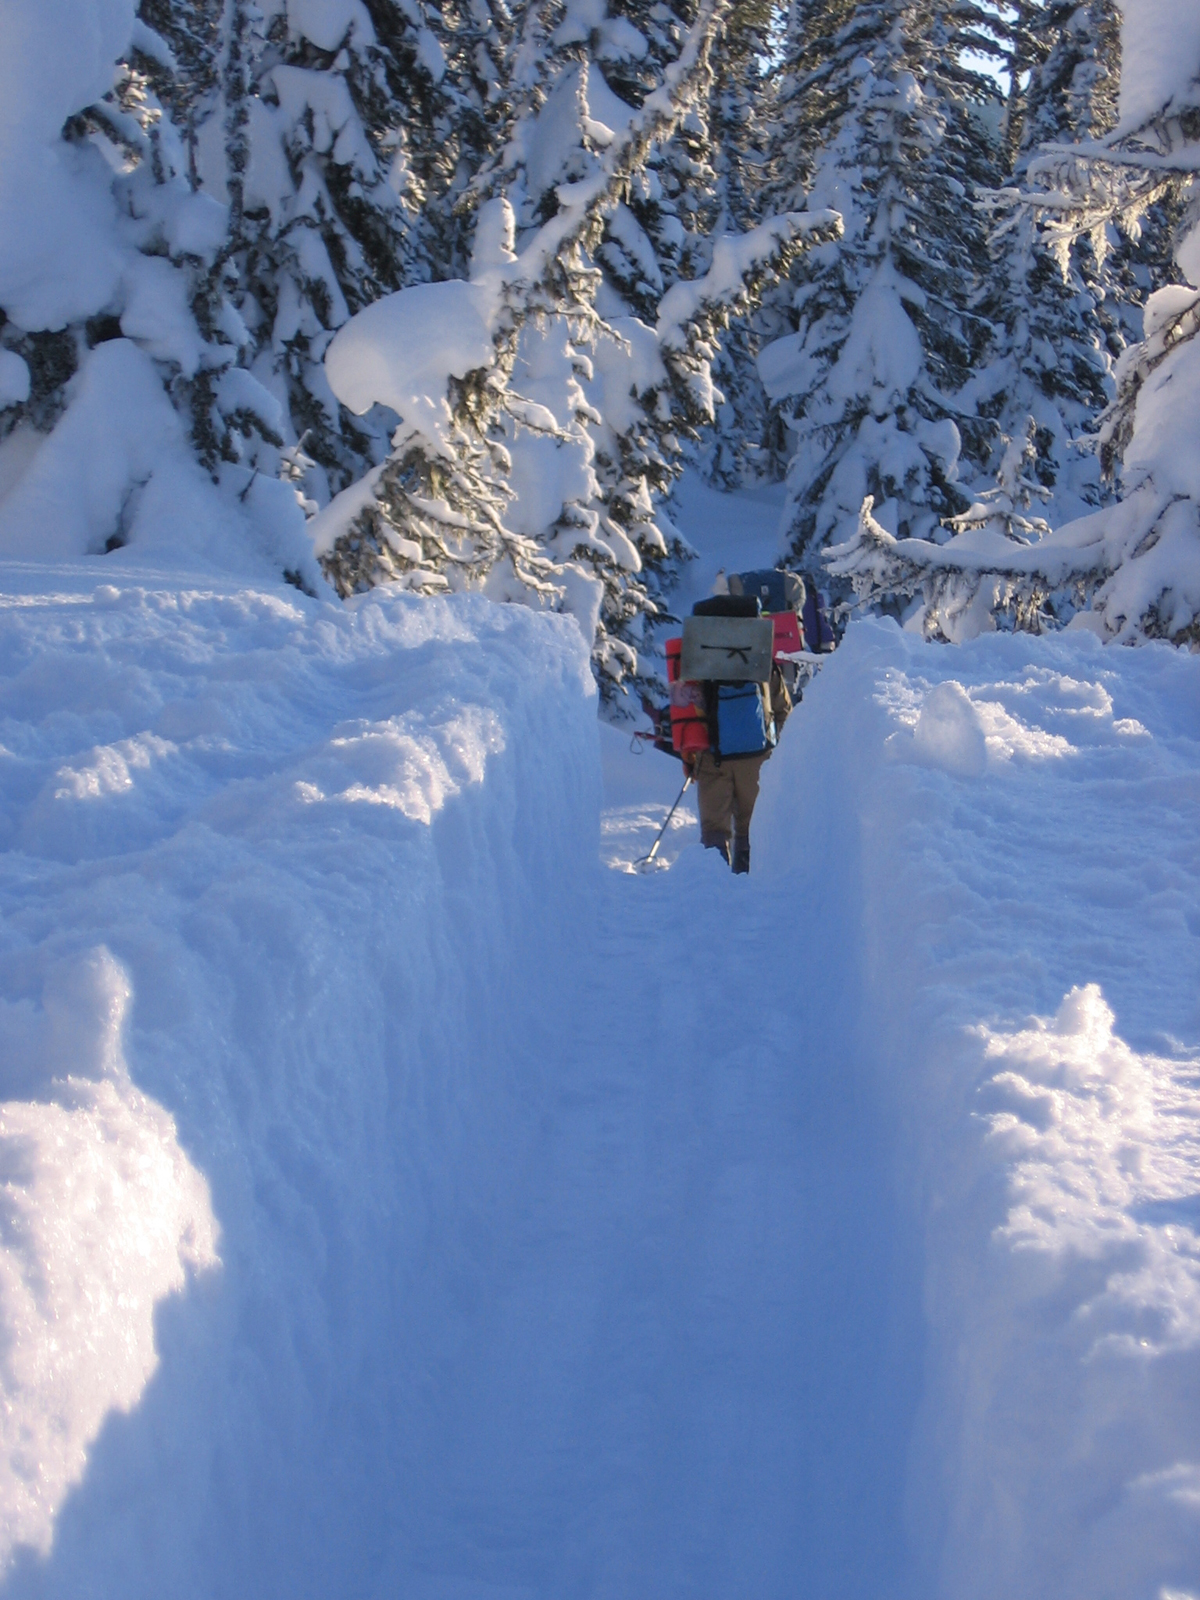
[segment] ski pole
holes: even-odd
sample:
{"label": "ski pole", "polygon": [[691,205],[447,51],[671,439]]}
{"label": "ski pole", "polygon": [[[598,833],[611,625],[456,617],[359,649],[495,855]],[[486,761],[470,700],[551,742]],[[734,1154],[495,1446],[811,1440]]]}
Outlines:
{"label": "ski pole", "polygon": [[689,774],[662,826],[648,854],[636,860],[634,866],[639,867],[647,865],[654,859],[666,831],[687,789],[693,781]]}

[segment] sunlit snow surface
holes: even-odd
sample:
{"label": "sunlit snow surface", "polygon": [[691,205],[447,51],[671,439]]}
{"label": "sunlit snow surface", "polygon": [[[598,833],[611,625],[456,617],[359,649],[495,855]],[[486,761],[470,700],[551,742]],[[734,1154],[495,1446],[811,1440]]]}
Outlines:
{"label": "sunlit snow surface", "polygon": [[0,1002],[0,1034],[11,1094],[14,1076],[43,1097],[0,1103],[0,1296],[5,1344],[3,1367],[4,1410],[0,1425],[0,1560],[7,1563],[18,1543],[49,1551],[55,1516],[70,1485],[83,1475],[87,1452],[108,1411],[135,1406],[156,1366],[153,1315],[156,1301],[184,1287],[185,1273],[219,1266],[208,1186],[180,1150],[173,1119],[131,1085],[120,1038],[129,992],[122,972],[102,949],[90,957],[49,969],[40,1015],[26,1003]]}
{"label": "sunlit snow surface", "polygon": [[677,860],[680,850],[698,842],[699,834],[694,789],[690,787],[671,816],[673,805],[680,796],[685,776],[680,762],[655,751],[628,726],[599,725],[605,802],[601,823],[601,857],[605,865],[620,872],[633,872],[648,854],[660,832],[666,827],[654,861],[667,869]]}
{"label": "sunlit snow surface", "polygon": [[1200,1590],[1200,894],[1200,663],[1168,649],[1104,650],[1089,635],[930,648],[883,624],[857,624],[806,695],[765,773],[749,881],[699,848],[692,811],[667,838],[669,871],[626,871],[678,791],[679,765],[597,725],[584,644],[571,622],[475,600],[376,595],[350,605],[141,570],[124,553],[68,569],[5,568],[0,576],[0,1043],[0,1347],[6,1595],[411,1597],[415,1600],[651,1596],[1085,1600]]}

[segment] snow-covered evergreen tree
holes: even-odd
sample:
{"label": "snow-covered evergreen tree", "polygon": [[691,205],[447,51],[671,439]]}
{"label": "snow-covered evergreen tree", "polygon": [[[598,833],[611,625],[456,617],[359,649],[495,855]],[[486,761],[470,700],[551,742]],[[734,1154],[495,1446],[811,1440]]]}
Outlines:
{"label": "snow-covered evergreen tree", "polygon": [[[668,544],[653,522],[648,458],[631,484],[619,441],[634,426],[632,388],[649,386],[662,370],[652,329],[632,317],[605,324],[595,306],[603,275],[594,263],[605,243],[606,223],[646,260],[653,255],[626,201],[632,185],[703,93],[717,8],[709,6],[686,34],[650,19],[657,42],[675,54],[626,101],[607,84],[604,62],[627,90],[630,77],[645,77],[651,42],[625,16],[543,6],[528,10],[511,52],[506,137],[470,187],[477,215],[470,273],[488,304],[485,320],[496,349],[472,371],[449,372],[452,433],[407,435],[373,485],[370,505],[346,502],[354,517],[348,527],[331,521],[327,561],[341,587],[358,587],[395,567],[456,583],[487,577],[491,592],[512,597],[511,584],[530,586],[529,540],[544,548],[576,608],[597,627],[597,662],[610,681],[618,681],[637,664],[634,646],[622,638],[653,603],[641,577],[645,559],[667,558]],[[449,457],[457,463],[450,481],[484,506],[507,505],[508,528],[523,556],[497,565],[488,539],[477,561],[478,528],[471,513],[431,491]],[[452,539],[429,526],[429,505],[466,519]],[[490,488],[460,473],[465,456],[480,460],[490,454]],[[584,392],[598,388],[610,421]],[[419,513],[405,485],[418,486]]]}
{"label": "snow-covered evergreen tree", "polygon": [[[494,360],[447,370],[450,423],[397,433],[391,461],[373,480],[367,502],[353,492],[333,508],[320,533],[328,569],[346,589],[395,573],[416,584],[482,582],[496,597],[544,596],[550,570],[565,602],[595,634],[597,667],[605,690],[645,690],[655,679],[643,646],[645,618],[656,616],[685,547],[654,505],[679,469],[685,444],[713,421],[715,338],[732,313],[747,306],[763,280],[797,250],[808,224],[790,217],[740,237],[709,235],[703,200],[712,186],[704,133],[712,48],[723,6],[703,6],[691,24],[658,3],[636,16],[581,7],[530,10],[513,50],[510,122],[502,149],[471,185],[477,216],[469,283],[495,345]],[[472,479],[464,462],[480,463],[490,455],[489,474]],[[482,522],[469,506],[479,496],[489,509]]]}
{"label": "snow-covered evergreen tree", "polygon": [[[36,158],[74,184],[67,228],[49,227],[46,195],[28,198],[30,232],[56,253],[56,263],[39,274],[43,292],[32,299],[10,280],[0,283],[6,318],[2,343],[31,370],[28,400],[5,409],[0,427],[30,441],[60,423],[78,438],[78,447],[109,454],[104,490],[75,525],[104,549],[117,548],[132,535],[141,498],[152,479],[177,505],[197,460],[234,495],[228,520],[249,519],[243,531],[275,551],[277,559],[314,570],[303,539],[303,521],[284,461],[285,419],[279,402],[249,370],[250,325],[239,312],[229,245],[233,207],[228,194],[205,191],[198,176],[199,127],[240,59],[237,28],[230,33],[231,50],[221,55],[221,14],[201,0],[157,21],[171,24],[174,42],[126,5],[103,8],[113,32],[102,43],[85,23],[58,44],[73,112],[52,136],[48,126]],[[194,450],[190,459],[176,446],[177,412],[185,417]],[[14,49],[36,48],[47,36],[36,26],[13,38]],[[73,63],[88,59],[88,97],[69,82]],[[86,443],[90,429],[107,435],[105,447]],[[124,449],[113,454],[121,426],[130,430]],[[250,459],[240,476],[227,471],[244,456]],[[269,452],[261,482],[256,451]],[[115,494],[117,513],[98,509]],[[157,457],[146,441],[158,437]]]}
{"label": "snow-covered evergreen tree", "polygon": [[[1200,643],[1200,480],[1195,422],[1200,396],[1200,212],[1191,178],[1182,199],[1186,215],[1175,257],[1187,283],[1159,289],[1146,305],[1144,340],[1125,351],[1117,365],[1118,397],[1101,430],[1101,456],[1108,470],[1118,473],[1122,497],[1117,504],[1067,523],[1028,546],[971,528],[938,550],[894,538],[874,522],[866,505],[856,535],[831,558],[837,571],[866,603],[893,594],[920,597],[922,626],[934,636],[962,637],[999,624],[1036,629],[1072,620],[1120,643],[1160,637],[1179,643]],[[1183,30],[1171,44],[1136,5],[1124,17],[1124,45],[1137,67],[1122,80],[1119,123],[1106,135],[1043,153],[1031,170],[1056,177],[1043,191],[1050,227],[1060,249],[1083,236],[1102,237],[1115,223],[1129,233],[1139,216],[1160,202],[1200,160],[1196,117],[1200,107],[1200,29]]]}
{"label": "snow-covered evergreen tree", "polygon": [[1047,211],[1043,192],[1057,193],[1064,176],[1062,150],[1105,134],[1115,125],[1120,74],[1120,19],[1114,0],[1022,0],[1010,25],[1012,72],[1028,69],[1013,125],[1015,163],[1009,186],[989,198],[996,223],[993,235],[995,266],[988,308],[1003,332],[1001,350],[979,387],[995,395],[1000,429],[999,452],[1034,417],[1035,474],[1054,494],[1047,514],[1053,524],[1072,518],[1110,498],[1087,440],[1115,391],[1110,369],[1128,344],[1142,338],[1142,310],[1150,293],[1167,281],[1173,217],[1160,200],[1137,214],[1096,219],[1086,232]]}
{"label": "snow-covered evergreen tree", "polygon": [[956,483],[962,457],[976,470],[985,462],[993,426],[961,392],[989,350],[993,329],[974,302],[987,269],[986,232],[972,202],[978,187],[996,182],[1002,105],[994,81],[961,64],[965,28],[985,19],[977,7],[941,8],[911,0],[798,0],[790,16],[771,202],[774,206],[825,205],[843,213],[845,237],[803,257],[794,274],[786,316],[791,329],[763,348],[758,366],[792,438],[786,535],[793,560],[813,570],[822,547],[845,537],[865,496],[873,495],[881,523],[902,535],[937,538],[942,518],[967,509]]}
{"label": "snow-covered evergreen tree", "polygon": [[[421,590],[463,586],[575,610],[596,638],[596,664],[612,703],[654,679],[652,624],[687,553],[661,505],[689,450],[719,482],[753,473],[762,420],[753,355],[788,429],[791,549],[810,568],[833,541],[837,575],[893,609],[922,596],[926,628],[957,637],[979,617],[979,572],[1004,577],[987,604],[1034,626],[1094,598],[1109,634],[1187,636],[1186,604],[1112,587],[1119,571],[1160,572],[1191,491],[1158,449],[1166,393],[1186,393],[1196,306],[1182,285],[1155,296],[1138,350],[1121,354],[1158,269],[1169,199],[1195,162],[1195,66],[1147,69],[1148,17],[1130,0],[1122,26],[1138,70],[1116,107],[1114,0],[933,7],[932,0],[796,0],[785,16],[754,0],[552,0],[511,10],[494,0],[140,0],[96,0],[99,33],[64,42],[62,80],[22,122],[24,145],[6,147],[0,250],[0,429],[4,484],[18,481],[48,430],[102,426],[103,384],[121,384],[151,443],[130,438],[100,512],[82,518],[90,550],[138,538],[139,506],[156,481],[155,448],[202,477],[234,523],[301,582],[320,581],[303,533],[307,511],[327,575],[344,594],[383,579]],[[1122,389],[1103,431],[1102,461],[1123,464],[1123,515],[1080,557],[1073,532],[1042,526],[1102,502],[1104,491],[1073,444],[1105,399],[1111,357]],[[968,48],[1008,51],[1012,94],[965,64]],[[728,328],[790,271],[757,327]],[[1145,526],[1151,482],[1175,487]],[[402,302],[409,348],[387,328]]]}
{"label": "snow-covered evergreen tree", "polygon": [[1101,207],[1099,213],[1069,204],[1066,213],[1056,209],[1054,198],[1067,194],[1081,197],[1091,185],[1073,155],[1073,147],[1105,137],[1117,124],[1121,70],[1121,19],[1116,0],[1063,0],[1045,7],[1035,32],[1045,58],[1030,75],[1013,180],[1017,193],[1025,195],[1021,228],[1040,222],[1035,238],[1057,261],[1063,283],[1082,284],[1095,303],[1094,319],[1103,331],[1105,348],[1115,362],[1127,345],[1142,338],[1142,312],[1149,295],[1170,280],[1173,233],[1178,220],[1169,184],[1127,206]]}
{"label": "snow-covered evergreen tree", "polygon": [[[1010,32],[1016,43],[1009,65],[1014,75],[1021,113],[1013,131],[1016,150],[1015,173],[1021,177],[1031,155],[1047,144],[1087,139],[1105,134],[1116,122],[1120,74],[1120,16],[1115,0],[1021,0],[1015,8]],[[1026,71],[1029,79],[1022,89],[1019,81]]]}
{"label": "snow-covered evergreen tree", "polygon": [[490,64],[501,56],[507,13],[475,4],[464,16],[386,0],[290,0],[142,0],[126,60],[115,70],[112,88],[68,122],[66,133],[76,150],[104,154],[125,240],[124,275],[99,314],[50,338],[9,325],[5,342],[33,356],[38,376],[23,413],[14,410],[7,421],[53,422],[82,348],[123,333],[151,354],[188,426],[199,463],[243,504],[252,506],[282,483],[312,510],[381,461],[388,450],[388,418],[381,413],[357,420],[338,403],[326,380],[322,357],[333,334],[355,311],[406,283],[446,275],[462,252],[463,224],[454,203],[487,138]]}
{"label": "snow-covered evergreen tree", "polygon": [[[238,363],[282,406],[284,443],[302,448],[315,465],[307,474],[313,498],[321,503],[380,459],[387,443],[383,426],[357,424],[339,407],[326,382],[321,359],[332,333],[355,311],[402,284],[435,275],[436,258],[426,219],[453,176],[444,51],[419,9],[376,4],[375,21],[360,0],[322,5],[231,0],[215,15],[211,43],[219,78],[201,105],[188,105],[188,133],[198,185],[229,207],[229,227],[217,273],[203,287],[212,306],[223,297],[246,328]],[[194,426],[205,463],[243,459],[272,476],[278,469],[228,416],[219,384],[202,374],[193,403]],[[182,92],[192,95],[190,71]]]}
{"label": "snow-covered evergreen tree", "polygon": [[[770,66],[776,15],[766,0],[745,0],[729,12],[715,65],[715,81],[709,107],[716,181],[717,233],[747,231],[761,221],[775,105],[776,77]],[[713,369],[717,396],[715,425],[705,434],[699,460],[700,469],[715,486],[729,490],[770,476],[772,462],[763,444],[768,432],[769,403],[756,364],[762,337],[757,314],[735,319],[722,336]]]}
{"label": "snow-covered evergreen tree", "polygon": [[1008,145],[1016,160],[1008,184],[978,199],[992,223],[990,280],[978,303],[995,327],[992,351],[967,388],[977,410],[995,419],[996,431],[975,483],[963,485],[975,496],[985,495],[990,483],[1002,497],[1009,494],[1013,451],[1018,451],[1030,479],[1040,486],[1051,523],[1082,514],[1104,500],[1099,465],[1085,439],[1113,395],[1111,363],[1124,344],[1117,331],[1101,257],[1088,241],[1061,246],[1046,236],[1028,199],[1029,167],[1044,143],[1071,140],[1105,123],[1111,115],[1118,66],[1110,0],[1044,5],[1022,0],[1004,29],[1013,90],[1008,103]]}

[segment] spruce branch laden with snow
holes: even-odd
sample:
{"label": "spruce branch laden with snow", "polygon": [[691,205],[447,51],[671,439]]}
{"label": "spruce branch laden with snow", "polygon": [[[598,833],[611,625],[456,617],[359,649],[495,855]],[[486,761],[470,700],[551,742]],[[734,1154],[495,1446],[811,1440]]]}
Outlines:
{"label": "spruce branch laden with snow", "polygon": [[[607,215],[618,203],[632,173],[654,143],[669,134],[685,111],[689,80],[707,71],[707,55],[725,0],[709,0],[700,11],[676,61],[665,70],[663,82],[596,155],[590,174],[554,187],[555,211],[516,250],[515,211],[503,190],[481,209],[471,285],[492,346],[476,368],[449,373],[445,404],[433,403],[450,416],[436,437],[401,428],[396,449],[409,463],[410,477],[417,457],[456,463],[466,484],[492,509],[505,498],[503,455],[493,455],[490,470],[479,467],[485,452],[499,449],[500,420],[506,413],[518,427],[527,426],[531,412],[514,406],[509,393],[521,333],[557,316],[568,318],[575,339],[581,342],[600,323],[593,305],[598,272],[587,259],[599,242]],[[385,468],[375,485],[376,507],[368,513],[381,519],[395,550],[416,545],[422,550],[421,563],[434,572],[444,567],[447,558],[436,539],[430,545],[422,517],[411,518],[407,495],[390,493],[399,476]],[[351,550],[357,531],[338,534],[326,562],[336,559],[340,582],[353,588],[370,581],[367,571],[356,571]],[[461,556],[458,564],[477,578],[491,566],[486,550],[478,563]]]}
{"label": "spruce branch laden with snow", "polygon": [[[830,547],[823,556],[829,575],[849,590],[853,599],[843,603],[843,613],[865,610],[901,617],[930,641],[959,643],[993,627],[998,614],[1020,631],[1041,632],[1055,620],[1047,608],[1055,597],[1061,608],[1067,595],[1080,607],[1086,602],[1086,585],[1064,568],[1055,590],[1035,562],[1022,559],[1029,547],[1011,540],[1008,565],[996,556],[996,538],[1003,545],[1003,535],[980,541],[978,553],[973,558],[968,537],[957,550],[918,539],[898,539],[876,521],[870,496],[863,503],[853,537],[842,545]],[[969,529],[974,533],[986,528],[990,517]]]}
{"label": "spruce branch laden with snow", "polygon": [[[515,111],[511,136],[491,175],[480,178],[470,281],[428,286],[424,293],[471,302],[488,343],[437,374],[406,375],[412,393],[355,385],[369,314],[336,341],[328,359],[334,388],[358,411],[385,397],[403,417],[391,458],[361,494],[351,490],[318,530],[324,567],[343,593],[393,576],[419,588],[478,586],[499,598],[547,599],[550,588],[594,630],[596,671],[607,693],[659,687],[643,662],[644,619],[660,615],[668,567],[686,552],[653,506],[680,469],[684,444],[715,418],[711,367],[717,334],[813,236],[832,236],[833,217],[785,216],[743,238],[723,237],[710,245],[708,271],[665,292],[654,328],[633,317],[605,318],[596,307],[605,274],[596,264],[610,220],[626,202],[632,182],[709,91],[709,56],[725,7],[717,0],[703,7],[641,106],[614,105],[616,129],[598,120],[591,108],[614,103],[611,89],[574,44],[539,63],[525,112]],[[414,423],[420,384],[445,391],[425,422]],[[544,44],[545,18],[541,13],[528,25]],[[529,504],[550,495],[536,522]],[[561,141],[547,157],[547,129]]]}

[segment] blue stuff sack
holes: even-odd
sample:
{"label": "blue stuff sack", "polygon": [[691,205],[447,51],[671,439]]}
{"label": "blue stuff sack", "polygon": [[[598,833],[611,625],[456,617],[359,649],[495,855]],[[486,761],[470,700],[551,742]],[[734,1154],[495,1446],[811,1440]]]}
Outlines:
{"label": "blue stuff sack", "polygon": [[740,683],[722,683],[717,686],[717,725],[716,752],[720,757],[761,754],[773,746],[773,723],[768,721],[760,685],[752,682]]}
{"label": "blue stuff sack", "polygon": [[806,599],[806,587],[801,575],[778,569],[762,569],[731,575],[728,580],[731,595],[759,598],[764,613],[775,614],[790,610],[799,611]]}

